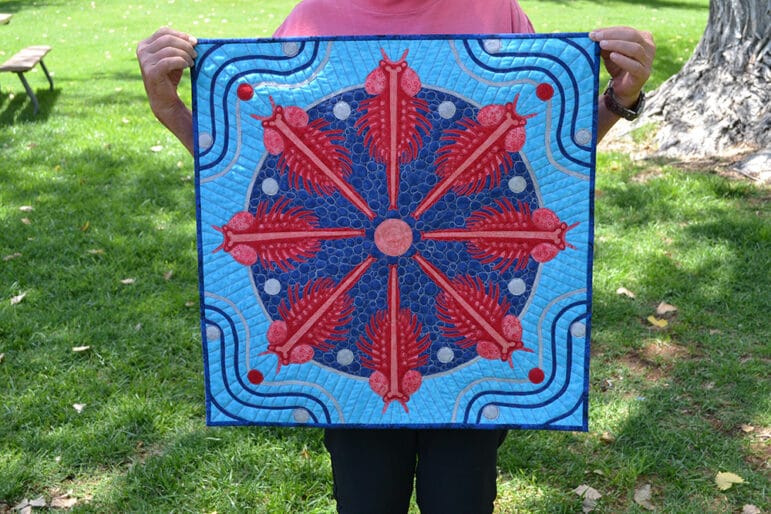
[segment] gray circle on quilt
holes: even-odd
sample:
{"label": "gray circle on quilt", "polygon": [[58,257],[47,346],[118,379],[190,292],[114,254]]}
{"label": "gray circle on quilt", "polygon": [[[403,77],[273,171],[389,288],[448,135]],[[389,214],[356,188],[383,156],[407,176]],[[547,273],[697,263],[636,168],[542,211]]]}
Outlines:
{"label": "gray circle on quilt", "polygon": [[499,410],[497,406],[490,404],[483,407],[482,414],[486,419],[493,420],[497,419],[499,416]]}
{"label": "gray circle on quilt", "polygon": [[351,114],[352,110],[350,104],[344,101],[339,101],[334,105],[333,109],[333,113],[336,118],[340,120],[345,120],[349,118]]}
{"label": "gray circle on quilt", "polygon": [[264,285],[264,291],[269,295],[273,296],[281,292],[281,284],[279,280],[275,279],[268,279]]}
{"label": "gray circle on quilt", "polygon": [[576,142],[582,145],[586,145],[590,143],[592,139],[592,134],[590,130],[586,129],[581,129],[576,132],[575,137]]}
{"label": "gray circle on quilt", "polygon": [[437,111],[440,116],[445,119],[450,119],[455,115],[457,111],[457,107],[453,102],[449,101],[444,101],[437,106]]}
{"label": "gray circle on quilt", "polygon": [[527,288],[527,284],[522,278],[516,278],[511,280],[508,284],[508,289],[511,294],[516,296],[520,296],[526,292]]}
{"label": "gray circle on quilt", "polygon": [[213,137],[208,133],[204,132],[199,134],[198,139],[198,144],[201,149],[207,149],[211,147],[213,143]]}
{"label": "gray circle on quilt", "polygon": [[279,191],[279,182],[272,178],[266,178],[261,185],[262,190],[266,195],[271,196],[276,195]]}
{"label": "gray circle on quilt", "polygon": [[222,333],[219,327],[209,324],[206,328],[206,336],[207,340],[211,341],[219,339],[221,337]]}
{"label": "gray circle on quilt", "polygon": [[508,185],[509,189],[514,193],[520,193],[524,191],[527,187],[527,181],[523,177],[519,176],[514,176],[509,180]]}
{"label": "gray circle on quilt", "polygon": [[354,353],[349,349],[341,349],[337,354],[336,358],[338,363],[343,366],[347,366],[351,364],[354,360]]}
{"label": "gray circle on quilt", "polygon": [[300,43],[294,41],[282,42],[282,50],[284,54],[288,57],[294,57],[299,53],[300,49]]}
{"label": "gray circle on quilt", "polygon": [[437,359],[442,363],[447,363],[451,362],[454,358],[454,351],[449,347],[445,347],[440,348],[437,352]]}
{"label": "gray circle on quilt", "polygon": [[502,46],[501,40],[497,39],[486,39],[483,43],[484,49],[489,53],[493,54],[497,53],[501,50]]}
{"label": "gray circle on quilt", "polygon": [[570,332],[573,337],[580,338],[584,338],[586,334],[586,327],[585,323],[581,322],[573,322],[570,327]]}
{"label": "gray circle on quilt", "polygon": [[307,423],[310,419],[310,414],[307,409],[303,408],[298,408],[293,411],[293,418],[295,422],[300,423]]}

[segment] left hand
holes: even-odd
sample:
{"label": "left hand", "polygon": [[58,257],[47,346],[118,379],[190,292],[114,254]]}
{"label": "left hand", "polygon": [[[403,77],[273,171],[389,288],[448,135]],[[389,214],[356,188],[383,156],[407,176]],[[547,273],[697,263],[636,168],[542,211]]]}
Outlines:
{"label": "left hand", "polygon": [[643,86],[650,76],[656,49],[652,34],[648,32],[639,31],[633,28],[620,26],[598,29],[591,32],[588,37],[600,44],[601,54],[605,66],[613,81],[613,88],[616,96],[622,105],[629,107],[636,103]]}

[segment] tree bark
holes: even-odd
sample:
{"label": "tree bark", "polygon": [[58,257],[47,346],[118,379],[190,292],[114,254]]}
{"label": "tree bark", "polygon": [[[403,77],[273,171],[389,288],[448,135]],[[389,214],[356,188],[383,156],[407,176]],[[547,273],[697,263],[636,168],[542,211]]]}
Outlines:
{"label": "tree bark", "polygon": [[708,25],[692,56],[679,73],[672,77],[651,94],[647,112],[636,125],[654,122],[658,125],[657,139],[659,155],[675,157],[700,157],[721,156],[771,147],[771,8],[770,0],[710,0]]}

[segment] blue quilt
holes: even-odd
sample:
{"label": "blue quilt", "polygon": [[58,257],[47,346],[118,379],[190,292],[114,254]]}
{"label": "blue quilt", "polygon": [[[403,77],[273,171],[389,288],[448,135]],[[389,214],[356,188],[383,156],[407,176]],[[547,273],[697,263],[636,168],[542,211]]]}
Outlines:
{"label": "blue quilt", "polygon": [[494,427],[587,430],[594,179],[599,50],[584,33],[543,36],[383,37],[241,40],[199,40],[193,76],[198,243],[207,422],[212,425],[252,424],[381,427]]}

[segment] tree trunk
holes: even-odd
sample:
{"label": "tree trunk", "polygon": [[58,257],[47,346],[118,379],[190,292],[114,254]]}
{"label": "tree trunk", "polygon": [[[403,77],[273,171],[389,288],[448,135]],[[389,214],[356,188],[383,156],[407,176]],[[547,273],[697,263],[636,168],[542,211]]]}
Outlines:
{"label": "tree trunk", "polygon": [[678,157],[697,157],[718,156],[771,147],[771,4],[768,0],[711,0],[707,27],[691,58],[677,75],[672,77],[651,94],[647,112],[638,125],[653,121],[658,124],[657,138],[659,155]]}

